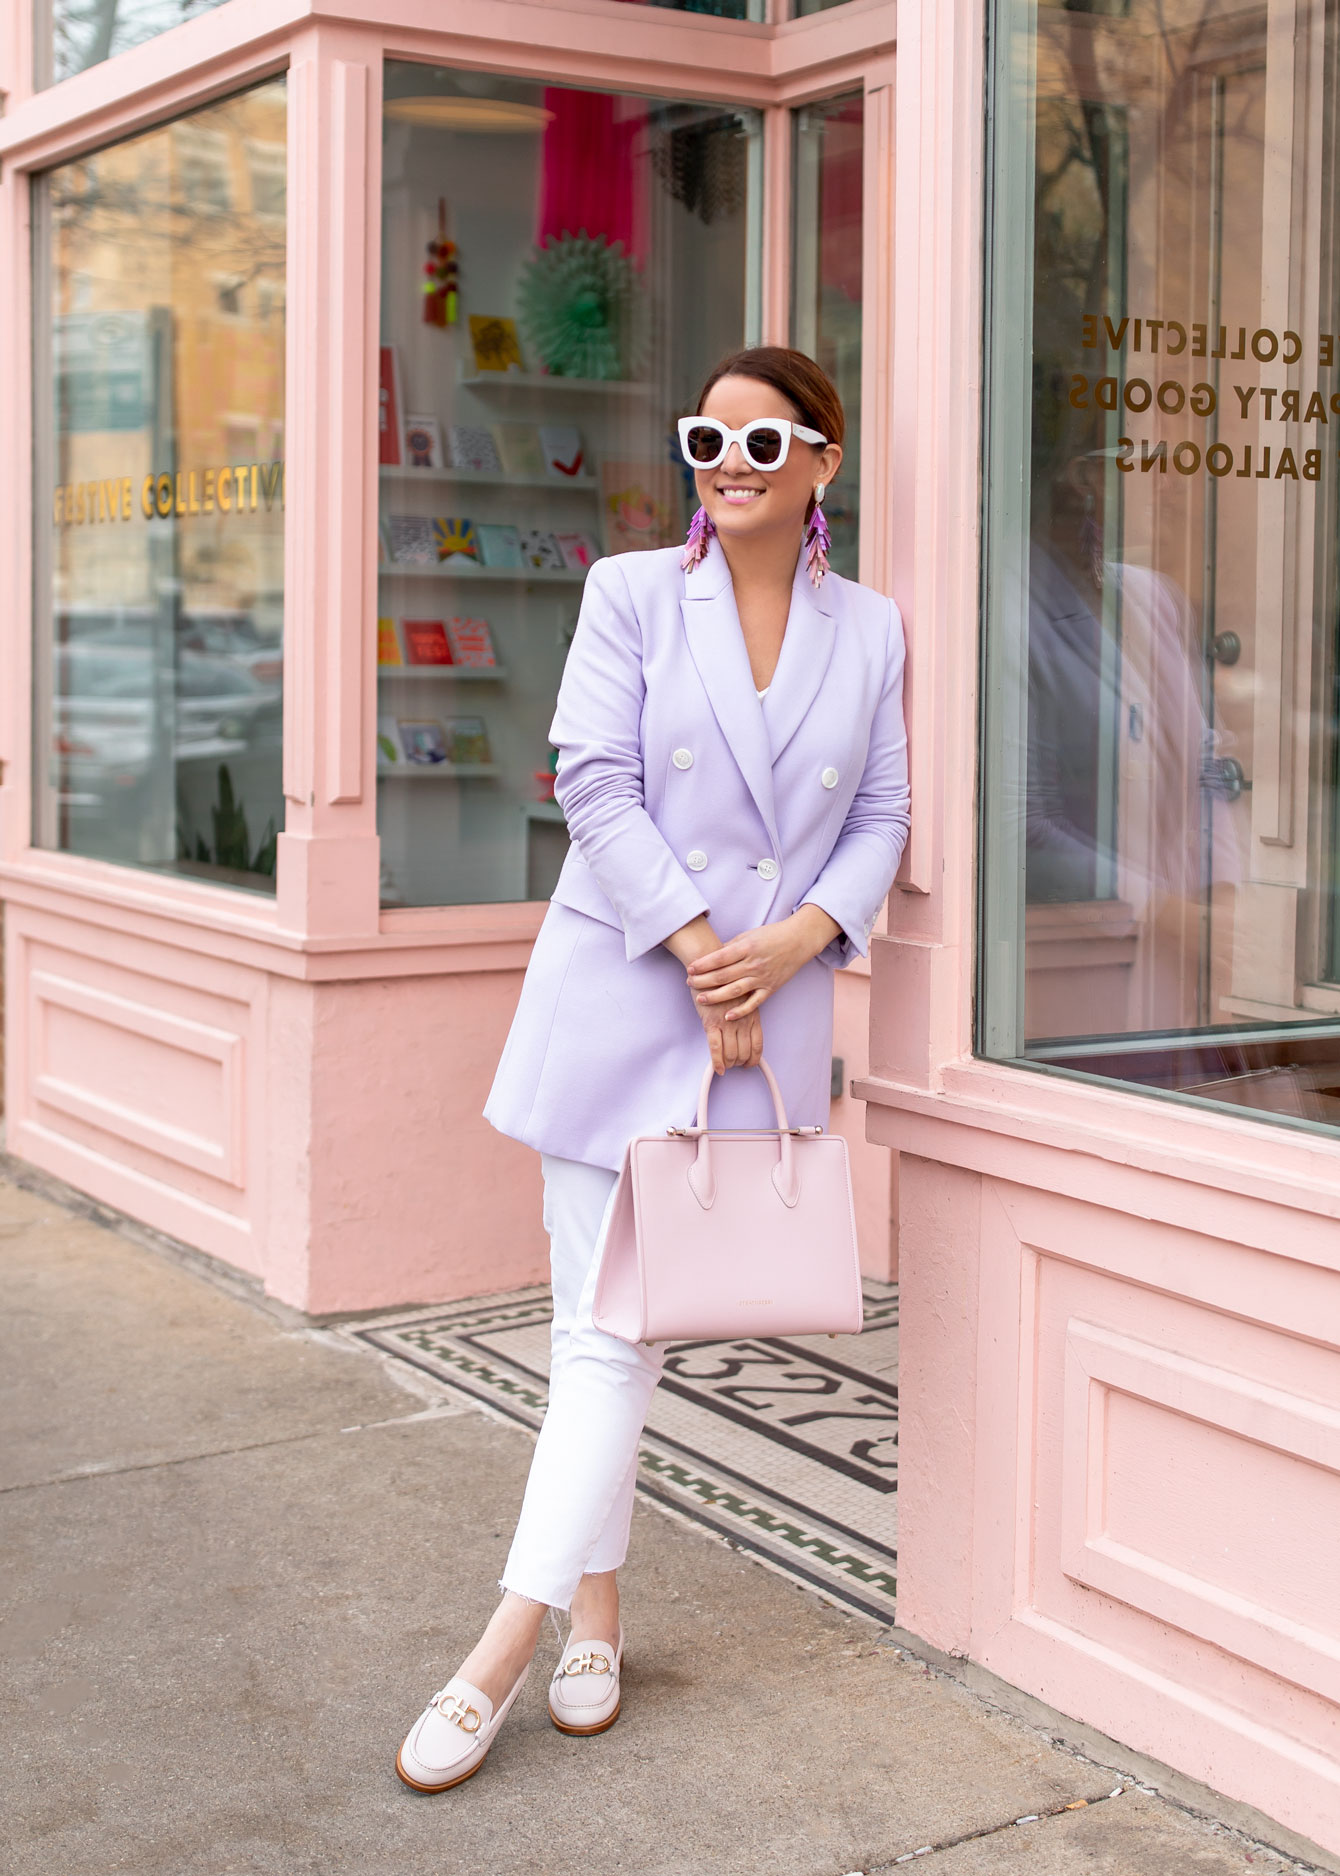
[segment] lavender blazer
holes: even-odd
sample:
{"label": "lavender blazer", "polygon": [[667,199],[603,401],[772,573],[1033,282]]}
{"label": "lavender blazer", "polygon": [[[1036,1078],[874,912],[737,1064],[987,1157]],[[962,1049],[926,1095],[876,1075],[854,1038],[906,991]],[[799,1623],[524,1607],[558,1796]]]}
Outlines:
{"label": "lavender blazer", "polygon": [[[831,914],[844,934],[762,1006],[764,1045],[794,1124],[828,1124],[833,998],[831,968],[862,954],[897,868],[910,820],[902,694],[904,647],[900,615],[891,600],[830,573],[815,592],[799,562],[780,659],[766,698],[756,696],[725,556],[715,541],[697,569],[683,573],[680,548],[624,554],[591,567],[550,735],[560,754],[556,789],[573,842],[535,946],[484,1116],[499,1130],[551,1155],[617,1169],[630,1136],[690,1122],[709,1053],[681,965],[662,945],[668,935],[705,912],[723,941],[813,901]],[[772,1107],[758,1071],[731,1071],[714,1085],[710,1120],[720,1126],[772,1125]]]}

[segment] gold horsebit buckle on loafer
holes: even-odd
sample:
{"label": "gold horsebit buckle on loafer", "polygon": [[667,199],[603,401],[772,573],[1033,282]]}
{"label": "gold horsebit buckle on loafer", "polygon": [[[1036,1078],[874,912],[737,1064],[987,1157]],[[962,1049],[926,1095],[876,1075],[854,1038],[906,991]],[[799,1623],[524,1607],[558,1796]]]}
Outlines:
{"label": "gold horsebit buckle on loafer", "polygon": [[607,1654],[587,1649],[565,1662],[562,1669],[563,1676],[576,1676],[585,1673],[608,1674],[612,1672],[612,1665]]}
{"label": "gold horsebit buckle on loafer", "polygon": [[479,1732],[482,1722],[481,1715],[458,1694],[447,1695],[446,1689],[432,1702],[444,1719],[459,1726],[468,1736]]}

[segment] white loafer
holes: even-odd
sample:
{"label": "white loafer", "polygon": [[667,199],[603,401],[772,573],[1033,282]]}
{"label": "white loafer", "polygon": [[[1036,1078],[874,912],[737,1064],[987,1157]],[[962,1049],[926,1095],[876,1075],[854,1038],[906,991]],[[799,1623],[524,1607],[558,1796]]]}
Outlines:
{"label": "white loafer", "polygon": [[622,1626],[617,1646],[591,1641],[569,1642],[563,1651],[549,1689],[549,1710],[553,1725],[565,1734],[580,1736],[599,1734],[614,1724],[620,1712],[620,1678],[624,1646]]}
{"label": "white loafer", "polygon": [[404,1741],[396,1757],[396,1771],[404,1783],[417,1791],[433,1793],[443,1791],[465,1781],[480,1769],[501,1726],[524,1685],[529,1670],[527,1666],[495,1714],[488,1697],[461,1676],[454,1677],[433,1698]]}

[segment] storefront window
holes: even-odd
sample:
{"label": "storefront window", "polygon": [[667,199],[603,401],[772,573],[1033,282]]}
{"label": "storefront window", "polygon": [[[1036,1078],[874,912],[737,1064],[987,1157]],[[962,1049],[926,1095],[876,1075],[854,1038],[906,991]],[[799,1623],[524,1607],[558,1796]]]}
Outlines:
{"label": "storefront window", "polygon": [[1195,0],[1172,15],[1154,1],[1062,6],[1000,0],[995,45],[987,446],[980,1050],[990,1056],[1332,1128],[1340,1123],[1340,965],[1336,935],[1340,266],[1336,235],[1337,9],[1332,0],[1275,0],[1248,12],[1225,0]]}
{"label": "storefront window", "polygon": [[277,832],[281,825],[281,685],[284,527],[285,85],[281,78],[39,177],[35,189],[35,501],[35,842],[48,848],[272,891]]}
{"label": "storefront window", "polygon": [[547,733],[588,566],[595,557],[682,541],[691,512],[692,478],[678,459],[674,420],[692,406],[711,364],[757,334],[760,203],[759,127],[754,114],[685,102],[536,85],[395,62],[386,67],[382,309],[377,764],[383,900],[389,906],[546,899],[567,851]]}
{"label": "storefront window", "polygon": [[220,4],[222,0],[35,0],[36,88],[41,89],[106,60]]}
{"label": "storefront window", "polygon": [[807,107],[794,113],[793,264],[792,343],[818,360],[831,375],[843,399],[847,422],[843,466],[824,503],[833,532],[832,566],[845,577],[858,578],[861,409],[863,206],[863,97],[854,92]]}

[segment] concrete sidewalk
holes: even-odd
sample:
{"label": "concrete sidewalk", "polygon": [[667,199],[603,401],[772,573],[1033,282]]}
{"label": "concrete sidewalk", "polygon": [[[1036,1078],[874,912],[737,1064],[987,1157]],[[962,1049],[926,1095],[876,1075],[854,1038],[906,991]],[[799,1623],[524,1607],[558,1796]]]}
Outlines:
{"label": "concrete sidewalk", "polygon": [[698,1532],[640,1504],[624,1595],[629,1654],[621,1721],[597,1740],[564,1739],[548,1723],[544,1700],[550,1640],[484,1771],[461,1789],[430,1799],[407,1792],[391,1770],[396,1744],[427,1698],[452,1672],[491,1608],[531,1450],[527,1435],[437,1397],[396,1364],[261,1308],[119,1234],[15,1185],[0,1185],[0,1414],[6,1433],[0,1464],[0,1730],[7,1791],[0,1867],[11,1876],[338,1876],[578,1876],[829,1876],[885,1870],[916,1850],[928,1876],[1084,1871],[1090,1876],[1272,1876],[1292,1866],[1230,1831],[1200,1822],[989,1707],[899,1650],[868,1621],[839,1613]]}

